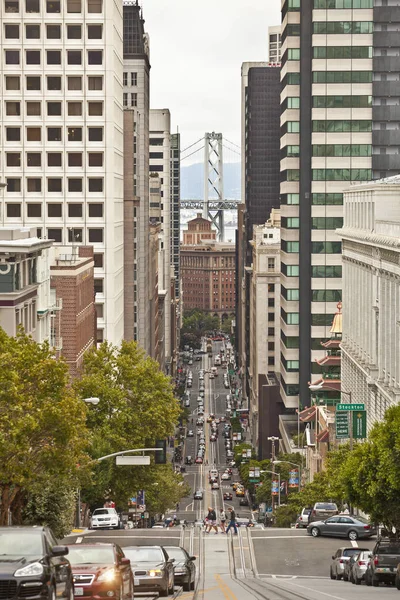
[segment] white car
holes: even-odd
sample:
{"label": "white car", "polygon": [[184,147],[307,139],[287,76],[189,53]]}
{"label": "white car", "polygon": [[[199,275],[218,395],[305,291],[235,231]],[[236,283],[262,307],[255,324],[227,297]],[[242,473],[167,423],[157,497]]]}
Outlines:
{"label": "white car", "polygon": [[90,529],[110,529],[108,528],[116,529],[120,529],[120,522],[118,514],[114,508],[99,508],[95,509],[92,515],[90,523]]}
{"label": "white car", "polygon": [[222,480],[231,480],[231,475],[228,473],[224,473],[221,477]]}

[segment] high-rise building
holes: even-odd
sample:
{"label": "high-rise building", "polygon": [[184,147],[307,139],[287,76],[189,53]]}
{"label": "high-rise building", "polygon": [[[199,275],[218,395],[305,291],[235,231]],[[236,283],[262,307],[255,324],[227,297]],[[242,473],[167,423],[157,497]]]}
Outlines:
{"label": "high-rise building", "polygon": [[106,339],[115,344],[121,343],[124,331],[123,275],[123,144],[122,140],[123,116],[121,92],[122,80],[122,11],[118,0],[61,0],[57,1],[33,0],[2,0],[0,14],[2,36],[1,73],[2,105],[0,179],[8,184],[1,201],[1,224],[36,227],[38,236],[55,240],[56,245],[94,245],[96,302],[98,306],[97,341]]}
{"label": "high-rise building", "polygon": [[180,133],[170,135],[171,145],[171,192],[170,196],[171,200],[171,251],[172,263],[174,268],[175,284],[175,298],[179,300],[180,294],[180,207]]}
{"label": "high-rise building", "polygon": [[281,59],[281,26],[273,26],[268,28],[268,54],[270,63],[279,63]]}
{"label": "high-rise building", "polygon": [[149,83],[150,77],[149,44],[144,28],[144,20],[138,3],[124,0],[123,11],[124,44],[123,99],[125,111],[124,144],[125,148],[124,159],[125,172],[124,179],[124,199],[125,213],[124,220],[125,242],[125,305],[126,309],[125,322],[125,339],[138,341],[147,353],[151,353],[150,325],[151,321],[150,311],[152,292],[149,281],[149,239],[150,233],[149,210],[149,110],[150,94]]}
{"label": "high-rise building", "polygon": [[321,365],[316,361],[324,357],[321,341],[327,340],[337,304],[341,299],[342,277],[341,243],[335,231],[343,222],[343,190],[351,182],[369,181],[373,176],[399,172],[400,162],[396,148],[400,139],[399,126],[400,82],[398,61],[394,58],[400,44],[395,32],[400,21],[398,0],[289,0],[282,4],[282,35],[281,196],[281,311],[281,394],[286,407],[294,409],[299,405],[308,406],[310,397],[308,382],[321,372]]}

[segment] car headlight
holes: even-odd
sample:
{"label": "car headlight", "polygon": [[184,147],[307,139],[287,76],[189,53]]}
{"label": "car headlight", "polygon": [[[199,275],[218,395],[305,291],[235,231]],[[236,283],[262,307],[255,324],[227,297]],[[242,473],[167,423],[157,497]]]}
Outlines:
{"label": "car headlight", "polygon": [[44,569],[42,564],[38,562],[36,562],[25,566],[15,571],[14,576],[16,577],[31,576],[40,575],[42,574]]}
{"label": "car headlight", "polygon": [[163,572],[159,569],[154,569],[156,570],[150,570],[148,573],[150,577],[154,577],[161,576]]}
{"label": "car headlight", "polygon": [[109,569],[104,572],[98,577],[98,581],[101,582],[110,582],[114,581],[116,574],[115,569]]}

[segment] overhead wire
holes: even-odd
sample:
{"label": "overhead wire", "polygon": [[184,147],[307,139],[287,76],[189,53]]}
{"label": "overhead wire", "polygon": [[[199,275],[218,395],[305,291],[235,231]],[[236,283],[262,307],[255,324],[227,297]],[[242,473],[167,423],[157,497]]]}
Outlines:
{"label": "overhead wire", "polygon": [[187,147],[185,149],[181,150],[181,154],[185,153],[188,150],[199,143],[200,142],[204,142],[204,138],[200,138],[195,142]]}
{"label": "overhead wire", "polygon": [[201,148],[200,148],[196,150],[186,156],[182,157],[181,158],[180,160],[182,161],[186,159],[195,154],[201,150],[203,149]]}

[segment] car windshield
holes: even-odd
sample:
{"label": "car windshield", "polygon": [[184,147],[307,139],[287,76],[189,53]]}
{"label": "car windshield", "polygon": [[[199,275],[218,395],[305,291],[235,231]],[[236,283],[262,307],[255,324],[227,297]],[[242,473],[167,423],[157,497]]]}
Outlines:
{"label": "car windshield", "polygon": [[178,561],[185,561],[187,557],[186,556],[185,552],[179,547],[168,547],[164,549],[166,550],[169,557],[174,559]]}
{"label": "car windshield", "polygon": [[103,515],[107,515],[114,512],[113,510],[107,509],[96,509],[93,514],[93,516]]}
{"label": "car windshield", "polygon": [[360,552],[359,548],[348,548],[344,550],[343,549],[342,556],[349,557]]}
{"label": "car windshield", "polygon": [[133,563],[148,562],[164,562],[164,556],[161,550],[157,548],[145,547],[136,548],[130,547],[132,548],[124,548],[124,553]]}
{"label": "car windshield", "polygon": [[91,547],[85,546],[69,546],[68,559],[72,565],[91,564],[114,564],[114,553],[113,548],[109,546],[107,547],[95,546]]}
{"label": "car windshield", "polygon": [[330,503],[317,503],[315,507],[316,510],[337,510],[336,504]]}
{"label": "car windshield", "polygon": [[29,531],[22,531],[17,533],[9,531],[0,533],[0,555],[3,556],[7,555],[12,556],[26,557],[27,556],[39,556],[43,554],[43,544],[41,532],[30,533]]}

